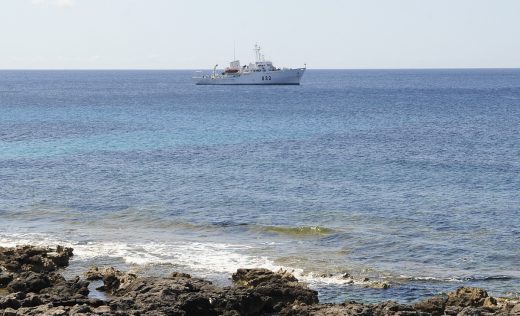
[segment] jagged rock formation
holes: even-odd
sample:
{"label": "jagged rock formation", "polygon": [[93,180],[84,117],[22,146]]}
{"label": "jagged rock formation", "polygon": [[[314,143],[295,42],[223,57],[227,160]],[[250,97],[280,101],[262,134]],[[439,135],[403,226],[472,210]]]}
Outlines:
{"label": "jagged rock formation", "polygon": [[[463,316],[520,315],[520,304],[503,303],[499,304],[482,289],[463,287],[445,296],[434,297],[409,306],[390,301],[374,304],[362,304],[355,302],[347,302],[340,304],[318,304],[318,293],[297,280],[293,275],[285,271],[274,272],[264,269],[240,269],[232,275],[233,286],[219,287],[206,280],[192,277],[186,273],[176,272],[167,277],[141,277],[131,273],[122,272],[112,267],[104,268],[91,267],[85,274],[86,280],[77,277],[68,281],[58,273],[58,269],[66,267],[73,254],[72,248],[59,247],[54,248],[26,246],[13,248],[0,248],[0,315],[175,315],[286,315],[349,315],[368,316],[407,315],[428,316],[451,315]],[[88,286],[90,280],[103,280],[103,285],[98,289],[107,293],[107,300],[90,298]]]}

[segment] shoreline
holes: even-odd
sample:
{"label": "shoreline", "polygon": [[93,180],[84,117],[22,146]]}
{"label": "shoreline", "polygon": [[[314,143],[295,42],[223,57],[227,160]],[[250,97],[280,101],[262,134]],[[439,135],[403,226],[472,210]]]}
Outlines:
{"label": "shoreline", "polygon": [[353,301],[336,304],[319,302],[317,292],[298,280],[289,272],[280,270],[275,272],[265,269],[238,269],[232,276],[232,286],[218,286],[207,280],[193,277],[186,273],[176,272],[164,277],[148,277],[120,271],[112,267],[85,267],[85,275],[66,280],[61,274],[68,265],[74,249],[61,246],[53,247],[27,246],[0,247],[0,315],[287,315],[419,315],[423,316],[448,315],[520,315],[520,302],[493,298],[480,288],[462,287],[445,295],[437,296],[409,305],[388,301],[372,304],[365,304]]}

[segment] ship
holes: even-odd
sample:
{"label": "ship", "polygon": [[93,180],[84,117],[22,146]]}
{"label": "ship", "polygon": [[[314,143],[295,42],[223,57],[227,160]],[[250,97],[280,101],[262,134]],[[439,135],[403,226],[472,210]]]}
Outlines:
{"label": "ship", "polygon": [[204,74],[199,70],[193,79],[197,85],[299,85],[302,77],[306,69],[306,65],[302,68],[276,68],[271,61],[265,60],[264,54],[261,54],[261,49],[259,45],[255,44],[254,49],[256,62],[241,66],[239,59],[230,62],[229,66],[222,71],[217,71],[218,64],[214,66],[212,73]]}

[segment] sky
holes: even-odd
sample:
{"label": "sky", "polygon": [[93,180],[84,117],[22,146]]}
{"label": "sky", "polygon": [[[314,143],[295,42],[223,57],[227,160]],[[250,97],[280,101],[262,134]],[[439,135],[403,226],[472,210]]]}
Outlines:
{"label": "sky", "polygon": [[264,55],[279,67],[298,67],[306,63],[308,68],[327,69],[444,68],[520,68],[520,0],[254,0],[0,0],[0,69],[210,69],[216,64],[224,66],[236,56],[243,64],[254,60],[253,47],[256,42],[263,48]]}

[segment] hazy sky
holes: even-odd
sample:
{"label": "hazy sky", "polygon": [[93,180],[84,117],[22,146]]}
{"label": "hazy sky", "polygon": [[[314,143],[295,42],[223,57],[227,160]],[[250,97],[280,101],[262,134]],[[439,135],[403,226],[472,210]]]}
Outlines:
{"label": "hazy sky", "polygon": [[233,46],[236,46],[236,55],[243,63],[254,60],[252,47],[256,41],[264,48],[264,54],[279,66],[300,66],[306,62],[309,68],[442,68],[465,67],[520,67],[520,0],[303,0],[111,0],[0,0],[0,68],[22,68],[97,69],[101,68],[204,69],[210,68],[216,63],[223,65],[233,59]]}

